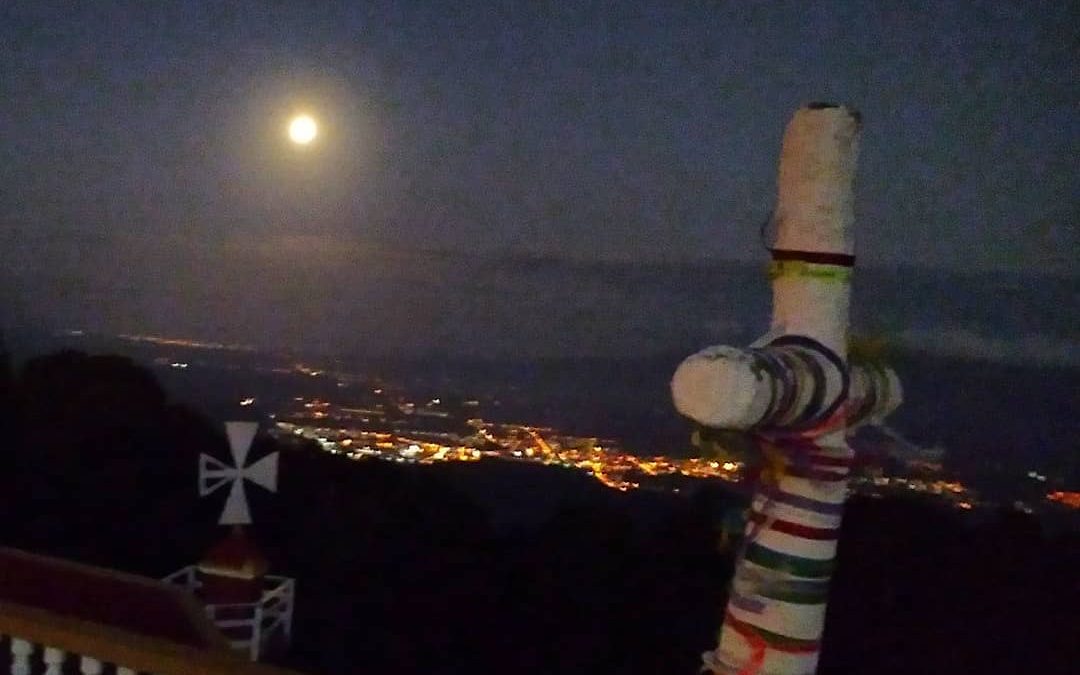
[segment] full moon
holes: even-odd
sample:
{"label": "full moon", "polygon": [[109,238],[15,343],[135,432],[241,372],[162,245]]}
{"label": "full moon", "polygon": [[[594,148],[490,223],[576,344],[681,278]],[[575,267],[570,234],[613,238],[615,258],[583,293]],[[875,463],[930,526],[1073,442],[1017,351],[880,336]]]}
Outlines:
{"label": "full moon", "polygon": [[312,142],[317,135],[318,131],[317,125],[314,119],[308,115],[300,115],[293,118],[289,123],[288,132],[290,140],[299,145],[306,145]]}

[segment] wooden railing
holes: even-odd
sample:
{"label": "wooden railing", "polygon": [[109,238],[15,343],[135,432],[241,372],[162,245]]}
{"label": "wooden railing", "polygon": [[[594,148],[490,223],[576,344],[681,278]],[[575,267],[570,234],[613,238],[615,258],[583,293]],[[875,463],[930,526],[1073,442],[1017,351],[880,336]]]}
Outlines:
{"label": "wooden railing", "polygon": [[[61,675],[66,662],[76,661],[82,675],[100,675],[108,664],[115,666],[116,675],[134,675],[138,673],[157,675],[298,675],[292,671],[250,662],[227,647],[219,637],[211,647],[197,648],[112,627],[8,602],[0,602],[0,636],[10,652],[10,674],[27,675],[43,671],[48,675]],[[0,656],[0,672],[5,672],[7,659]]]}

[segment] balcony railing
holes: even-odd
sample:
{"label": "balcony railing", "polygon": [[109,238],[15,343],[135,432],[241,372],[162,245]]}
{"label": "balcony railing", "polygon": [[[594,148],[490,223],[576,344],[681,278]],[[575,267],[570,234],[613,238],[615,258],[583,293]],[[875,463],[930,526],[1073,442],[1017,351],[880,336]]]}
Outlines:
{"label": "balcony railing", "polygon": [[[189,593],[176,586],[133,574],[0,546],[0,673],[19,675],[113,675],[134,675],[139,672],[154,675],[214,675],[232,673],[256,675],[284,675],[289,672],[249,662],[244,655],[232,650],[227,639],[207,616],[207,610]],[[261,615],[286,631],[290,628],[292,598],[290,582],[286,594],[273,594]]]}
{"label": "balcony railing", "polygon": [[[0,601],[0,655],[10,654],[10,674],[15,675],[62,675],[75,663],[81,675],[97,675],[114,672],[118,675],[134,675],[141,672],[150,675],[298,675],[294,672],[250,662],[226,646],[220,636],[212,646],[200,648],[143,635],[107,625],[94,623],[39,609]],[[0,673],[8,669],[7,658],[0,657]]]}

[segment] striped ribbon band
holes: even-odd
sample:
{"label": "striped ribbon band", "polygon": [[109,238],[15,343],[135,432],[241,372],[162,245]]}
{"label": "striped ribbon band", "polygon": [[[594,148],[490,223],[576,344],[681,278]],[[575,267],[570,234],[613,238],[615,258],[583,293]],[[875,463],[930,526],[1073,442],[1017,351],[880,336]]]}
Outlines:
{"label": "striped ribbon band", "polygon": [[755,438],[763,447],[782,452],[790,456],[793,465],[808,467],[837,468],[844,469],[850,468],[854,463],[854,453],[848,452],[843,455],[825,453],[820,451],[821,446],[810,439],[797,436],[786,437],[768,433],[758,433]]}
{"label": "striped ribbon band", "polygon": [[831,577],[835,564],[834,558],[824,559],[816,559],[806,558],[776,551],[754,541],[746,548],[744,559],[762,567],[784,572],[798,577],[827,579]]}
{"label": "striped ribbon band", "polygon": [[846,267],[853,267],[855,262],[855,256],[849,254],[830,252],[789,250],[785,249],[770,249],[771,257],[773,261],[799,261],[816,264]]}
{"label": "striped ribbon band", "polygon": [[[789,428],[800,429],[810,426],[815,426],[819,416],[823,416],[822,411],[824,407],[826,391],[826,374],[824,368],[813,353],[794,348],[791,353],[795,361],[799,363],[803,372],[809,373],[808,381],[812,383],[810,398],[803,412],[795,417],[789,424]],[[778,344],[779,339],[774,340],[772,344]],[[840,360],[840,371],[844,363]],[[804,383],[807,379],[799,378]]]}
{"label": "striped ribbon band", "polygon": [[844,468],[849,468],[853,463],[853,456],[843,456],[829,455],[822,453],[812,453],[805,456],[806,464],[811,465]]}
{"label": "striped ribbon band", "polygon": [[[825,604],[827,600],[827,586],[823,586],[819,589],[804,591],[794,590],[765,584],[754,589],[755,595],[774,600],[792,604],[809,605],[818,605]],[[732,590],[730,596],[730,602],[743,611],[756,614],[763,612],[766,605],[763,601],[748,597]]]}
{"label": "striped ribbon band", "polygon": [[768,266],[768,276],[770,280],[791,276],[806,277],[839,282],[846,282],[850,280],[853,268],[830,265],[824,265],[792,260],[774,260]]}
{"label": "striped ribbon band", "polygon": [[[850,372],[841,356],[819,341],[804,335],[789,334],[780,336],[770,342],[765,351],[775,350],[775,355],[788,366],[783,370],[793,375],[799,372],[810,371],[809,381],[814,383],[802,413],[796,412],[795,418],[790,418],[786,411],[781,411],[770,418],[769,426],[780,427],[771,431],[790,437],[792,433],[808,438],[816,438],[837,424],[842,426],[845,416],[842,412],[847,400],[850,389]],[[825,372],[826,365],[840,377],[842,386],[830,402],[825,401],[827,376]],[[807,381],[807,375],[795,380]]]}
{"label": "striped ribbon band", "polygon": [[772,485],[762,485],[759,489],[760,493],[769,500],[797,508],[825,515],[838,515],[842,513],[844,504],[825,502],[806,497],[785,492]]}
{"label": "striped ribbon band", "polygon": [[786,476],[824,482],[839,482],[847,479],[848,471],[835,471],[823,469],[817,469],[813,467],[801,466],[797,464],[789,464],[783,468]]}
{"label": "striped ribbon band", "polygon": [[786,453],[790,456],[792,465],[810,468],[835,469],[849,469],[854,463],[853,453],[849,456],[842,456],[810,451],[804,451],[803,448],[812,447],[817,448],[821,446],[813,445],[811,441],[803,441],[797,439],[793,442],[778,442],[774,439],[767,439],[763,436],[758,436],[764,447],[783,452],[789,448],[798,451]]}
{"label": "striped ribbon band", "polygon": [[764,641],[769,648],[788,653],[800,654],[815,653],[820,650],[820,640],[802,640],[781,635],[752,625],[740,620],[728,611],[725,615],[724,623],[748,640],[753,642],[759,639]]}
{"label": "striped ribbon band", "polygon": [[829,586],[830,580],[826,579],[801,579],[779,578],[769,570],[762,570],[745,566],[736,572],[735,583],[732,587],[744,587],[752,593],[779,600],[785,600],[785,596],[815,596],[821,598],[820,602],[824,604]]}
{"label": "striped ribbon band", "polygon": [[729,603],[743,611],[748,613],[759,614],[764,611],[765,605],[763,601],[749,598],[741,594],[734,590],[731,590],[729,596]]}
{"label": "striped ribbon band", "polygon": [[[773,519],[766,529],[806,539],[822,541],[837,540],[839,532],[839,528],[819,528],[779,519]],[[757,511],[752,511],[749,519],[755,523],[764,523],[769,520],[769,516]]]}

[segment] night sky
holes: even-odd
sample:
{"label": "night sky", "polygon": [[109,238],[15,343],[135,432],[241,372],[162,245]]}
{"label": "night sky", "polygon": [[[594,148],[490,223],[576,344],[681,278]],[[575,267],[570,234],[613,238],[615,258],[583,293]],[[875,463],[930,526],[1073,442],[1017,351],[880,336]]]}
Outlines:
{"label": "night sky", "polygon": [[[276,291],[274,303],[303,301],[304,292],[274,287],[278,280],[306,274],[301,288],[317,295],[322,285],[355,283],[333,270],[362,267],[390,251],[407,265],[411,252],[519,254],[585,262],[681,262],[761,259],[758,229],[775,200],[775,173],[782,127],[799,104],[812,100],[847,102],[863,112],[865,125],[857,188],[858,252],[862,265],[1078,275],[1079,228],[1076,159],[1080,154],[1080,12],[1069,2],[597,2],[484,1],[432,2],[32,2],[4,2],[0,11],[0,274],[8,320],[93,321],[96,315],[145,315],[160,330],[167,314],[188,330],[222,324],[191,317]],[[320,136],[312,147],[293,147],[284,133],[288,117],[302,109],[320,120]],[[279,270],[242,289],[235,279],[250,269]]]}

